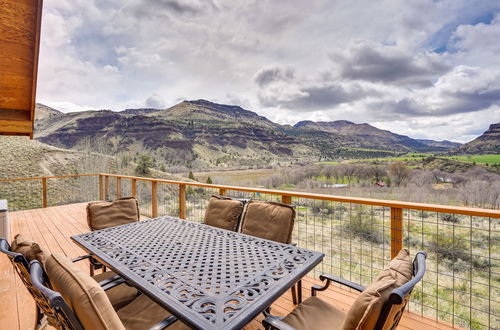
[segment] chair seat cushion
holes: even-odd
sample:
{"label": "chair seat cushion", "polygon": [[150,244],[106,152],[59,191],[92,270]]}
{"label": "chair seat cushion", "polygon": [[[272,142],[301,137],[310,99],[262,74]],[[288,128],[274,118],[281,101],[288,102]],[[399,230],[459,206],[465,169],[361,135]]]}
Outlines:
{"label": "chair seat cushion", "polygon": [[397,257],[390,262],[388,268],[384,269],[373,283],[368,286],[357,298],[348,312],[346,318],[343,328],[344,330],[359,329],[366,330],[374,328],[384,305],[387,301],[392,291],[411,280],[413,273],[413,265],[408,250],[402,248]]}
{"label": "chair seat cushion", "polygon": [[37,243],[31,240],[24,238],[22,234],[17,234],[12,242],[11,247],[11,251],[22,254],[28,262],[34,261],[32,260],[37,260],[44,266],[46,260],[48,255]]}
{"label": "chair seat cushion", "polygon": [[317,330],[332,330],[341,329],[345,318],[345,313],[329,304],[316,296],[312,296],[299,305],[296,309],[283,319],[282,321],[292,326],[298,330],[314,329]]}
{"label": "chair seat cushion", "polygon": [[[171,314],[144,294],[142,294],[132,302],[118,311],[117,313],[120,319],[127,330],[141,330],[148,329],[157,323],[170,316]],[[166,329],[172,330],[186,330],[191,328],[178,320]]]}
{"label": "chair seat cushion", "polygon": [[[131,302],[137,297],[138,293],[137,289],[128,285],[124,283],[105,291],[114,309],[117,310],[125,306]],[[94,280],[98,283],[102,281],[110,278],[117,275],[113,272],[109,271],[93,276]]]}
{"label": "chair seat cushion", "polygon": [[204,220],[204,224],[232,231],[236,231],[237,229],[239,218],[243,211],[244,207],[244,203],[240,201],[222,197],[216,196],[212,196],[207,206],[205,213]]}
{"label": "chair seat cushion", "polygon": [[108,298],[106,294],[96,281],[80,268],[63,255],[59,254],[53,254],[46,260],[46,271],[53,288],[61,294],[68,305],[76,314],[85,329],[93,329],[97,330],[104,329],[124,329],[122,324]]}
{"label": "chair seat cushion", "polygon": [[140,217],[137,199],[133,197],[126,197],[109,202],[105,201],[92,202],[87,205],[87,220],[90,230],[96,230],[103,229],[138,221],[139,221]]}

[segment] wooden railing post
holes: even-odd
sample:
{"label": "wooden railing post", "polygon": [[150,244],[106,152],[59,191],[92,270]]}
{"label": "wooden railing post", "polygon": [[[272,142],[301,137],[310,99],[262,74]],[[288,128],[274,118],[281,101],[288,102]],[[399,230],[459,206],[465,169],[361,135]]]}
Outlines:
{"label": "wooden railing post", "polygon": [[289,206],[292,202],[292,198],[291,196],[283,195],[282,196],[282,203],[284,204],[288,204]]}
{"label": "wooden railing post", "polygon": [[105,176],[104,194],[104,198],[105,200],[109,200],[109,176]]}
{"label": "wooden railing post", "polygon": [[104,190],[103,175],[99,175],[99,198],[100,200],[104,200]]}
{"label": "wooden railing post", "polygon": [[391,259],[396,257],[399,252],[403,247],[403,209],[399,208],[391,207]]}
{"label": "wooden railing post", "polygon": [[44,177],[42,179],[42,207],[45,208],[47,207],[47,179],[48,178]]}
{"label": "wooden railing post", "polygon": [[151,181],[152,187],[151,185],[152,191],[152,200],[151,204],[152,210],[152,216],[153,218],[158,217],[158,213],[157,194],[157,182],[155,181]]}
{"label": "wooden railing post", "polygon": [[179,187],[179,217],[183,219],[187,218],[186,217],[186,185],[180,184]]}
{"label": "wooden railing post", "polygon": [[225,196],[226,194],[226,189],[220,188],[219,191],[219,195],[221,196]]}
{"label": "wooden railing post", "polygon": [[121,178],[119,177],[114,178],[116,179],[116,197],[117,199],[122,197],[121,184]]}
{"label": "wooden railing post", "polygon": [[136,197],[137,195],[137,179],[132,179],[131,182],[131,193],[132,197]]}

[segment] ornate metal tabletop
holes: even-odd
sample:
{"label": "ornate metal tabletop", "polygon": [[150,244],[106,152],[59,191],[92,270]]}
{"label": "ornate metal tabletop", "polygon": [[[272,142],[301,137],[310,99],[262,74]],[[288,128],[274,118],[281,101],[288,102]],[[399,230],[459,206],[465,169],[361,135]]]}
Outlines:
{"label": "ornate metal tabletop", "polygon": [[324,254],[208,226],[171,217],[162,217],[74,236],[73,240],[139,289],[190,326],[201,329],[239,329],[249,322],[318,264],[323,259]]}

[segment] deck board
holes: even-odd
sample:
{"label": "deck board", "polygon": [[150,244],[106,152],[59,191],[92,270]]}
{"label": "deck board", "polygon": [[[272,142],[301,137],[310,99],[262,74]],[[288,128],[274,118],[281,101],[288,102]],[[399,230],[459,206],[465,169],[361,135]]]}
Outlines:
{"label": "deck board", "polygon": [[[80,203],[39,209],[20,211],[10,213],[11,229],[13,236],[19,233],[38,242],[52,252],[63,253],[72,259],[86,252],[71,241],[70,236],[83,233],[88,231],[86,220],[85,203]],[[35,305],[31,297],[21,281],[15,273],[6,256],[0,255],[0,291],[2,298],[0,302],[0,329],[33,329],[35,317]],[[347,311],[356,298],[356,293],[332,285],[332,288],[318,294],[323,299],[341,309]],[[413,313],[405,312],[398,329],[452,329],[448,325],[436,322]],[[288,291],[272,305],[272,313],[276,315],[286,315],[294,309],[290,291]],[[321,284],[319,280],[307,276],[303,281],[303,293],[304,299],[310,296],[310,287],[314,284]],[[261,322],[263,316],[259,316],[245,327],[245,329],[263,329]],[[82,269],[88,270],[88,261],[79,263]]]}

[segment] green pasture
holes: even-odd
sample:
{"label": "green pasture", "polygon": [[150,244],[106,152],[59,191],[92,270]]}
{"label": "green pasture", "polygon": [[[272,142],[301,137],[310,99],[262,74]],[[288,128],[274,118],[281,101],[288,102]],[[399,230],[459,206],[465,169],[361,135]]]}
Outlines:
{"label": "green pasture", "polygon": [[[500,164],[500,154],[487,154],[483,155],[471,155],[449,156],[436,156],[437,158],[441,158],[454,160],[464,162],[474,163],[488,165]],[[347,160],[353,163],[366,162],[370,162],[377,161],[384,162],[403,161],[401,162],[418,161],[422,160],[425,158],[430,157],[435,155],[428,153],[410,153],[397,157],[387,157],[371,158],[359,159]],[[329,161],[327,162],[320,162],[315,164],[324,165],[335,165],[340,163],[337,161]]]}
{"label": "green pasture", "polygon": [[470,162],[470,163],[474,162],[482,164],[486,164],[491,165],[496,164],[500,164],[500,154],[487,154],[483,155],[479,155],[457,156],[445,156],[440,158],[444,158],[465,162]]}

